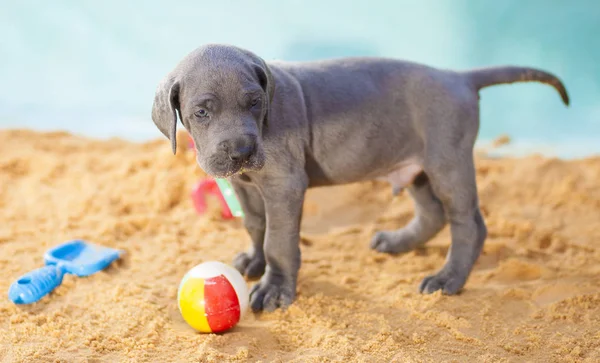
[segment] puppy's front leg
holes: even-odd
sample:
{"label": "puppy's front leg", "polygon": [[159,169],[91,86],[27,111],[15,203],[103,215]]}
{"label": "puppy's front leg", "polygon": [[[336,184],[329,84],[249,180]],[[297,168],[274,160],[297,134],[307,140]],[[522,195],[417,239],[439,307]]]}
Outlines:
{"label": "puppy's front leg", "polygon": [[233,264],[240,273],[245,274],[248,278],[255,279],[261,277],[265,271],[264,242],[266,226],[266,215],[263,197],[256,186],[249,184],[244,184],[233,181],[233,186],[245,215],[244,218],[244,225],[251,238],[252,246],[248,251],[239,253],[233,260]]}
{"label": "puppy's front leg", "polygon": [[264,247],[265,258],[267,264],[265,272],[258,284],[254,286],[251,292],[250,303],[252,309],[256,312],[264,310],[269,311],[289,306],[295,300],[298,273],[301,261],[299,242],[300,238],[300,225],[304,198],[308,183],[306,176],[302,171],[302,175],[287,175],[281,178],[273,177],[263,180],[260,184],[265,203],[267,220]]}

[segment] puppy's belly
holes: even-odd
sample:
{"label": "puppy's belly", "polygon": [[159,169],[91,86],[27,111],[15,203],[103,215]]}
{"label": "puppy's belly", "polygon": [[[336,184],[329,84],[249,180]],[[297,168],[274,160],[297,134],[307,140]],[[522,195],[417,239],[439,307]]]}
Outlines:
{"label": "puppy's belly", "polygon": [[387,174],[378,177],[377,180],[387,181],[392,185],[394,194],[397,194],[403,190],[403,189],[412,184],[416,176],[424,170],[421,165],[415,161],[410,160],[396,164],[391,170],[388,170]]}

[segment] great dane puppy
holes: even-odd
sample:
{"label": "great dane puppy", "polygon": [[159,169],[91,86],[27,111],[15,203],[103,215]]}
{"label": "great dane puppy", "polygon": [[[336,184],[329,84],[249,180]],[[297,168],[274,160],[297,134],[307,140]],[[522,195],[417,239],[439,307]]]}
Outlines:
{"label": "great dane puppy", "polygon": [[433,238],[446,224],[450,225],[451,243],[444,266],[435,274],[424,278],[418,289],[424,294],[441,290],[445,294],[456,294],[463,287],[482,248],[487,232],[479,207],[473,151],[479,125],[479,90],[488,86],[506,83],[536,81],[554,86],[567,106],[569,101],[566,89],[557,77],[541,70],[510,66],[464,71],[443,70],[396,59],[356,57],[297,63],[291,62],[267,62],[251,52],[231,45],[209,44],[198,48],[186,56],[158,85],[152,109],[152,119],[160,131],[169,139],[175,154],[178,117],[195,142],[198,164],[210,176],[230,179],[245,213],[244,224],[252,240],[252,248],[236,256],[232,264],[249,278],[262,278],[251,290],[251,307],[255,312],[288,307],[295,299],[298,273],[301,263],[299,239],[303,203],[307,188],[381,179],[389,180],[395,193],[406,187],[415,204],[416,213],[408,225],[394,231],[379,231],[372,239],[370,247],[380,252],[395,254],[412,250]]}

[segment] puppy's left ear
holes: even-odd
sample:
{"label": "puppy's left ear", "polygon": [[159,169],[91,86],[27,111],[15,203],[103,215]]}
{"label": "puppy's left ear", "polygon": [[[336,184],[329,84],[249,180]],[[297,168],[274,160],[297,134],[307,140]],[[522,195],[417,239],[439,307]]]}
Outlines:
{"label": "puppy's left ear", "polygon": [[176,131],[178,119],[177,114],[179,110],[179,93],[180,87],[179,83],[170,74],[161,81],[157,88],[152,109],[152,120],[158,128],[171,142],[172,150],[175,155],[176,153],[176,148],[177,144],[176,135]]}
{"label": "puppy's left ear", "polygon": [[265,61],[261,57],[257,57],[258,63],[256,67],[256,71],[262,88],[267,95],[267,99],[263,100],[263,110],[262,114],[263,124],[266,128],[268,125],[269,119],[271,112],[271,103],[274,96],[275,90],[275,82],[271,72],[268,66]]}

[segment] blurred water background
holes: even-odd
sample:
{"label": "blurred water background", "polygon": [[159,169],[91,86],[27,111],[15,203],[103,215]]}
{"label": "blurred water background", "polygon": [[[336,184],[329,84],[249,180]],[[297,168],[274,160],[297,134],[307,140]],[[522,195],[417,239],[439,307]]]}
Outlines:
{"label": "blurred water background", "polygon": [[538,67],[554,73],[564,81],[572,99],[571,108],[565,108],[552,87],[535,83],[493,87],[482,90],[480,144],[484,144],[502,134],[508,134],[514,142],[502,151],[513,155],[537,152],[568,158],[600,154],[600,0],[518,0],[484,1],[469,0],[311,1],[306,0],[134,1],[0,0],[0,127],[45,130],[64,130],[96,138],[117,137],[138,141],[162,137],[149,118],[156,84],[187,53],[203,43],[229,43],[249,49],[266,59],[303,60],[359,55],[397,57],[445,68],[462,69],[492,65],[512,64]]}

